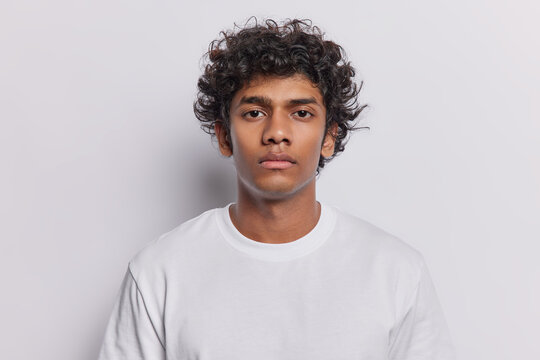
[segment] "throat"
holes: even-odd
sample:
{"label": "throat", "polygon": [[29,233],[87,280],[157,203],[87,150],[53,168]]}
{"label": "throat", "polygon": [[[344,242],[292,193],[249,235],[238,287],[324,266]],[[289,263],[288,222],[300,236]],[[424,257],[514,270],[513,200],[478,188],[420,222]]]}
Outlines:
{"label": "throat", "polygon": [[265,243],[272,243],[276,244],[292,242],[306,235],[315,227],[319,220],[321,212],[321,204],[314,199],[309,203],[298,201],[296,203],[290,202],[265,202],[256,204],[240,201],[229,208],[229,215],[233,224],[240,233],[250,239]]}

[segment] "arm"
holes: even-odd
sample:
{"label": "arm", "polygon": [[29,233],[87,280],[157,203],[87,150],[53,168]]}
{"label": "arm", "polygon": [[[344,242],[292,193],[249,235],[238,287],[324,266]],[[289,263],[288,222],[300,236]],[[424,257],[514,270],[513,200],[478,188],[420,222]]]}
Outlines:
{"label": "arm", "polygon": [[129,267],[120,288],[120,293],[118,297],[106,330],[104,340],[98,360],[163,360],[166,358],[165,353],[165,345],[164,340],[158,334],[155,323],[150,316],[142,294]]}
{"label": "arm", "polygon": [[390,345],[388,359],[393,360],[455,360],[455,353],[445,319],[428,270],[423,259],[422,260],[418,282],[411,298],[410,304],[405,310],[405,314],[392,330],[390,334]]}

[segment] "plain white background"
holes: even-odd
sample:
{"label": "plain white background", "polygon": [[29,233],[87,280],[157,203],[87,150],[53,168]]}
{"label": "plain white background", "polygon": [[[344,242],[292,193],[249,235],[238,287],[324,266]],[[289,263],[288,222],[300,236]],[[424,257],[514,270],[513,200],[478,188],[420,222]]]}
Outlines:
{"label": "plain white background", "polygon": [[356,2],[270,1],[195,2],[134,0],[129,1],[3,0],[0,11],[0,157],[1,163],[0,210],[0,358],[12,360],[95,360],[107,321],[129,259],[149,241],[203,211],[235,200],[235,174],[231,161],[220,157],[209,137],[201,131],[192,111],[202,54],[218,32],[255,15],[280,19],[288,17],[310,18],[346,49],[365,84],[361,99],[371,106],[361,119],[372,130],[355,132],[344,153],[324,169],[318,182],[319,199],[338,206],[393,233],[424,253],[461,360],[540,359],[540,314],[540,110],[540,52],[538,43],[540,7],[536,1],[425,0]]}

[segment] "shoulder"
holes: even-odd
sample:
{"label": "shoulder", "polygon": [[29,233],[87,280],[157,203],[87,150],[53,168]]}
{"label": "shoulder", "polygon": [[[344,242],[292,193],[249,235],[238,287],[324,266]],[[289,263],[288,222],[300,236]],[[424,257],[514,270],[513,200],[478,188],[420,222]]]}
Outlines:
{"label": "shoulder", "polygon": [[356,252],[366,260],[388,270],[405,273],[414,278],[418,276],[423,266],[424,260],[423,256],[420,251],[395,235],[370,222],[346,212],[332,205],[336,215],[336,227],[335,232],[342,242],[344,247]]}
{"label": "shoulder", "polygon": [[160,273],[165,273],[173,266],[191,261],[208,245],[208,239],[215,237],[214,233],[218,231],[216,226],[215,215],[221,208],[216,208],[207,211],[193,218],[186,221],[150,242],[144,247],[130,260],[129,265],[130,270],[135,278],[139,278],[143,273],[156,275]]}

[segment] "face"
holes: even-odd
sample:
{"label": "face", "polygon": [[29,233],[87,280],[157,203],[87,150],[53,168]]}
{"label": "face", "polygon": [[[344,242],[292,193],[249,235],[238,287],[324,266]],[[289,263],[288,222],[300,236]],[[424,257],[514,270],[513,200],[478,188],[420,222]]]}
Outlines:
{"label": "face", "polygon": [[230,109],[230,138],[226,137],[226,131],[219,122],[215,128],[221,153],[226,156],[233,156],[239,181],[240,191],[247,191],[253,196],[276,199],[293,196],[311,185],[314,192],[314,182],[320,155],[327,157],[332,155],[334,150],[334,139],[330,134],[335,132],[335,125],[325,134],[326,111],[320,90],[305,76],[299,74],[289,77],[255,77],[251,82],[236,93],[231,102]]}

